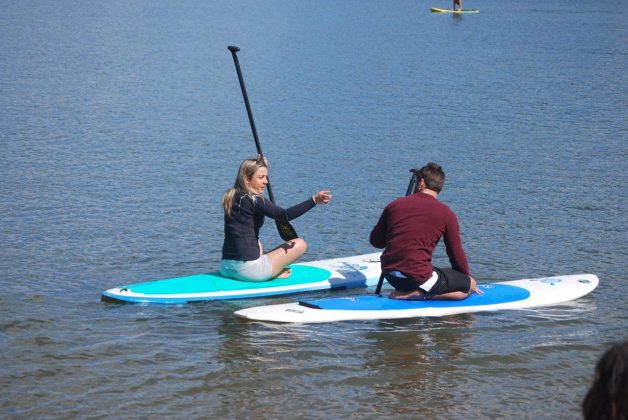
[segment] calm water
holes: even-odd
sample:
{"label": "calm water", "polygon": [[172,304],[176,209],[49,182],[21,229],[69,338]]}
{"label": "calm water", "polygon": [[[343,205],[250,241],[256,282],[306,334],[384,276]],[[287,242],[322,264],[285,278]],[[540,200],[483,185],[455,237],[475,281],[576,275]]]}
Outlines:
{"label": "calm water", "polygon": [[[352,0],[320,1],[21,1],[0,0],[0,286],[0,413],[1,417],[338,418],[398,417],[483,418],[493,417],[575,418],[598,358],[611,342],[626,337],[628,324],[626,291],[628,146],[628,11],[614,0],[463,1],[466,8],[481,8],[481,14],[459,17],[429,13],[430,6],[451,6],[448,2]],[[602,279],[595,293],[571,303],[542,309],[380,322],[356,322],[301,326],[278,326],[236,321],[231,312],[244,307],[289,301],[295,297],[164,307],[101,303],[100,292],[115,285],[214,270],[219,262],[223,231],[219,196],[231,184],[239,161],[255,151],[228,46],[237,45],[264,152],[269,156],[275,193],[280,204],[292,204],[323,188],[332,188],[336,199],[330,206],[313,210],[294,224],[310,245],[308,260],[371,252],[367,237],[385,203],[406,191],[409,169],[433,160],[445,166],[449,182],[440,198],[458,212],[472,271],[482,281],[590,272]],[[265,227],[263,241],[269,247],[279,242],[273,227]],[[346,295],[364,290],[299,296]],[[446,257],[440,249],[435,262],[446,265]]]}

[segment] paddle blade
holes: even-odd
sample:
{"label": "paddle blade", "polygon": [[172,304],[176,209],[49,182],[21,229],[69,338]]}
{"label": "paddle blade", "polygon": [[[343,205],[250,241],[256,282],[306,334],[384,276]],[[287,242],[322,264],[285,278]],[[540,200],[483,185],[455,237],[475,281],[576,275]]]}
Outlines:
{"label": "paddle blade", "polygon": [[278,232],[281,238],[285,241],[289,241],[298,238],[298,236],[295,230],[291,224],[287,220],[275,220]]}

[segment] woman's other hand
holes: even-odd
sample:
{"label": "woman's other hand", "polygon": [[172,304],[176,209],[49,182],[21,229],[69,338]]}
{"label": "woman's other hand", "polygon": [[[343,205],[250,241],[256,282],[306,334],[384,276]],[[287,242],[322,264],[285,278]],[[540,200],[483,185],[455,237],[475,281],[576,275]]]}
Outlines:
{"label": "woman's other hand", "polygon": [[315,204],[327,204],[331,201],[332,197],[331,192],[327,190],[322,190],[324,191],[320,191],[317,193],[312,197]]}

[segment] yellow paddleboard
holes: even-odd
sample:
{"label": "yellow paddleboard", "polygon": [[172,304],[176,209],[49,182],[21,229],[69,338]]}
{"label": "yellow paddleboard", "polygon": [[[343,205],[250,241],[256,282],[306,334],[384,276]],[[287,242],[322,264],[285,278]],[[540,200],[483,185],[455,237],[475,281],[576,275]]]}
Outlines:
{"label": "yellow paddleboard", "polygon": [[440,13],[453,13],[457,14],[470,13],[479,13],[479,9],[469,9],[457,10],[447,9],[435,8],[431,8],[431,12]]}

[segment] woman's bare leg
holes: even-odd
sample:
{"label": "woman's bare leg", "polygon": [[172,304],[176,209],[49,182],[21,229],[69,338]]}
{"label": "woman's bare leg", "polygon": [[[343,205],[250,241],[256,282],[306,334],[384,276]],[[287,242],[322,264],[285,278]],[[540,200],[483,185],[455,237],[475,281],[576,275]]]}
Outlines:
{"label": "woman's bare leg", "polygon": [[307,243],[301,238],[296,238],[296,239],[289,241],[270,251],[267,255],[271,258],[272,264],[272,276],[275,277],[279,275],[286,267],[304,254],[307,249]]}

